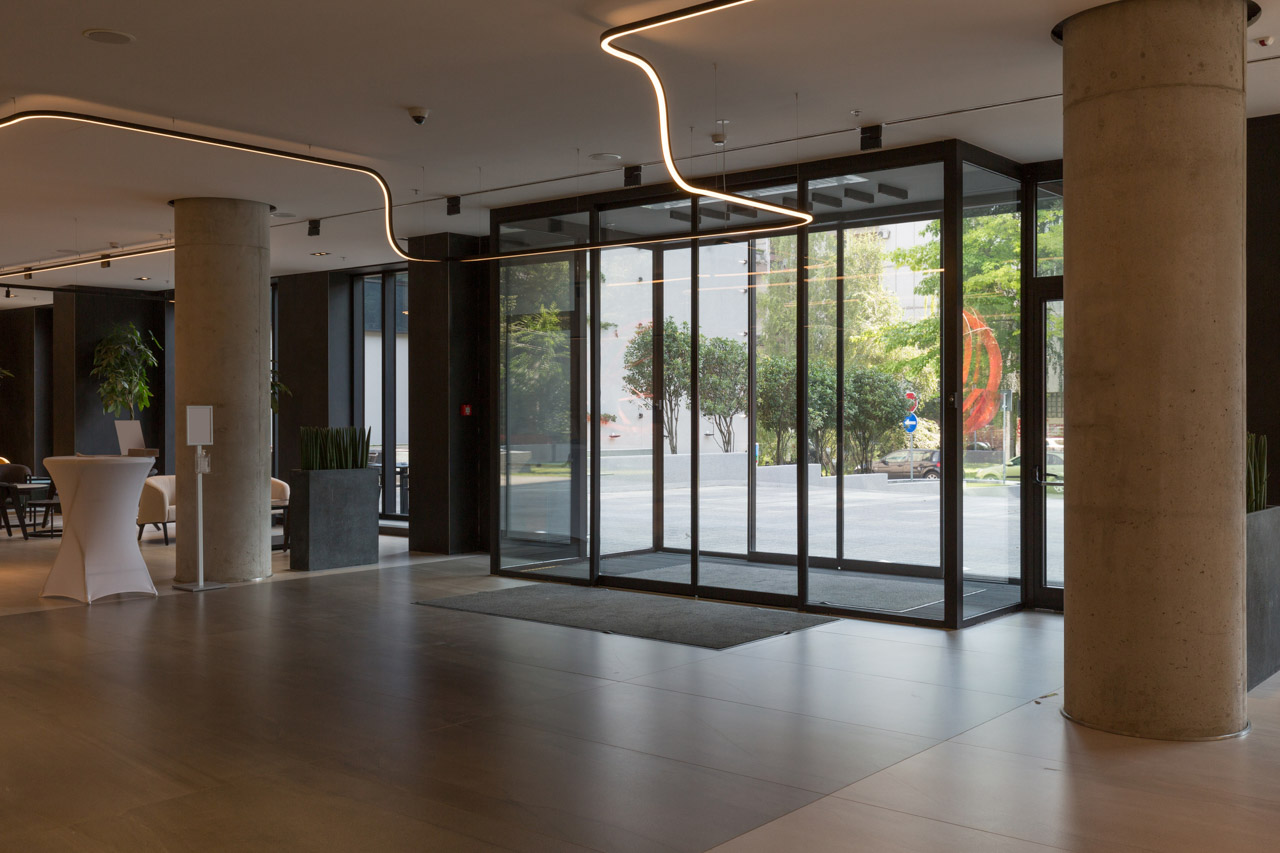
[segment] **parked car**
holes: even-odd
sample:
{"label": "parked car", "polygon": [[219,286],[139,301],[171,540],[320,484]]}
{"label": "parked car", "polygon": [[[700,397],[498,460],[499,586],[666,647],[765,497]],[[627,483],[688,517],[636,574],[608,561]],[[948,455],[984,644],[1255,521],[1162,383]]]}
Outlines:
{"label": "parked car", "polygon": [[[1021,470],[1021,456],[1012,457],[1006,466],[997,465],[988,465],[977,470],[976,475],[978,479],[989,480],[1020,480]],[[1050,452],[1046,456],[1046,468],[1043,478],[1051,491],[1062,492],[1062,485],[1053,485],[1054,481],[1060,481],[1064,479],[1065,463],[1062,455]]]}
{"label": "parked car", "polygon": [[902,449],[891,453],[871,463],[870,472],[887,474],[890,479],[901,479],[910,478],[935,480],[940,478],[941,470],[941,452],[937,450],[921,449]]}

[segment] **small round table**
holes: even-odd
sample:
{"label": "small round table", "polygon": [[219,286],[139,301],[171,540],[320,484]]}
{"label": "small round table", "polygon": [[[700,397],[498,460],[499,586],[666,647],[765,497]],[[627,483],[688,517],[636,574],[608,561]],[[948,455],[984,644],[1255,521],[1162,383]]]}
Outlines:
{"label": "small round table", "polygon": [[137,509],[143,484],[154,462],[150,457],[93,456],[89,457],[50,457],[43,461],[60,494],[63,518],[63,538],[41,595],[71,598],[88,603],[107,595],[130,592],[157,594],[135,538]]}

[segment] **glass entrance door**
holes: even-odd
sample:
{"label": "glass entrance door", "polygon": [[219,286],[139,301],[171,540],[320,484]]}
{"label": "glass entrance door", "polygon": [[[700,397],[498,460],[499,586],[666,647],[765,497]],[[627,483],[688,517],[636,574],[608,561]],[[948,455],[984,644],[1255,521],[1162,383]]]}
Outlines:
{"label": "glass entrance door", "polygon": [[1033,302],[1031,316],[1035,336],[1026,368],[1038,385],[1027,409],[1027,434],[1037,439],[1026,444],[1027,451],[1024,455],[1031,468],[1024,465],[1027,503],[1023,510],[1028,523],[1024,528],[1027,585],[1024,589],[1024,601],[1028,606],[1062,610],[1065,578],[1064,557],[1064,514],[1066,483],[1065,388],[1065,317],[1060,278],[1043,281]]}

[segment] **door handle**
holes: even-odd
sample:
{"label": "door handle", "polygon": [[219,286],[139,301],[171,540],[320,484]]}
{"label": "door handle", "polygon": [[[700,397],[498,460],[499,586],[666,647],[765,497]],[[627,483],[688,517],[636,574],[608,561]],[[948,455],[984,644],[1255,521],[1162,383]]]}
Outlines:
{"label": "door handle", "polygon": [[1042,475],[1042,471],[1041,466],[1037,465],[1034,469],[1034,480],[1037,485],[1050,486],[1065,487],[1065,480],[1060,478],[1049,480],[1045,480]]}

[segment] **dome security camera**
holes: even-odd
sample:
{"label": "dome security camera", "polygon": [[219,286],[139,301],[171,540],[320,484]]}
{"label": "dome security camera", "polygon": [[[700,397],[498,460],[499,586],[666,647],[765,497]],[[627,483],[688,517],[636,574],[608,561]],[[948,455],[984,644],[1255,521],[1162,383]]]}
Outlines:
{"label": "dome security camera", "polygon": [[415,124],[420,126],[423,125],[430,112],[427,108],[421,107],[410,107],[408,112],[412,120]]}

